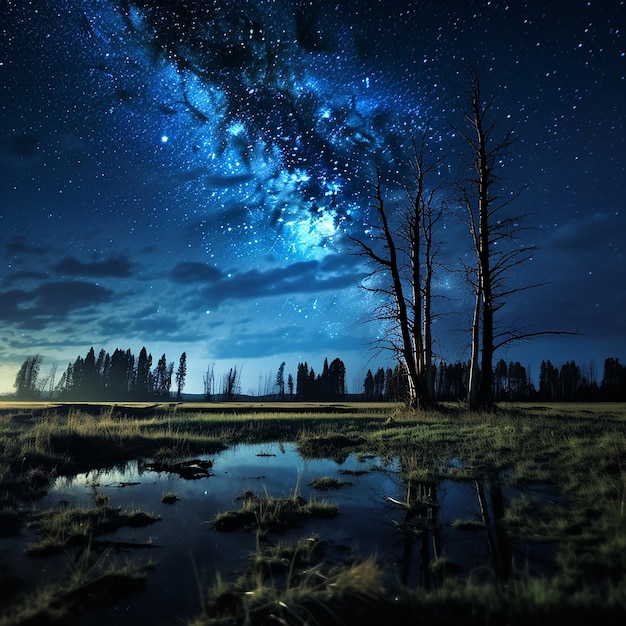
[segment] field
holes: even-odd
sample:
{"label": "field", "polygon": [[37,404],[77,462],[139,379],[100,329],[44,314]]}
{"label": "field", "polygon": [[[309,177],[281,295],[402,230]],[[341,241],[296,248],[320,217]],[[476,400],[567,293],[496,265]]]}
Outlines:
{"label": "field", "polygon": [[[140,594],[159,573],[159,562],[144,558],[148,545],[123,545],[113,534],[122,527],[138,528],[156,523],[151,511],[120,510],[94,481],[91,506],[41,507],[45,495],[57,479],[140,460],[145,468],[200,480],[212,470],[207,457],[247,444],[293,444],[300,459],[326,459],[337,463],[337,477],[323,476],[307,490],[335,494],[333,501],[303,497],[304,487],[296,484],[291,495],[279,498],[266,492],[231,494],[235,509],[215,518],[210,532],[248,533],[256,546],[246,566],[236,573],[213,572],[213,582],[196,591],[197,608],[180,612],[182,622],[197,624],[364,624],[390,620],[400,623],[466,624],[589,623],[592,619],[621,624],[626,616],[626,405],[618,404],[505,405],[493,414],[472,414],[454,405],[429,414],[408,413],[401,405],[363,403],[327,404],[265,403],[243,404],[96,404],[0,403],[0,624],[78,623],[97,606],[112,605],[121,594]],[[383,468],[369,468],[371,481],[392,474],[404,497],[387,498],[386,506],[401,513],[396,529],[406,548],[405,558],[385,559],[371,553],[360,559],[345,549],[343,559],[330,552],[325,523],[341,511],[362,472],[343,464],[347,458],[375,458]],[[22,559],[50,559],[61,553],[71,563],[52,580],[25,581],[5,567],[12,541],[29,533],[34,537]],[[456,484],[475,495],[480,513],[470,519],[461,511],[451,525],[445,522],[438,489],[444,482],[451,491]],[[447,549],[450,537],[486,541],[488,552],[484,563],[468,568]],[[511,554],[522,546],[527,553],[545,555],[542,567],[529,566]],[[185,498],[172,491],[162,493],[163,506],[183,507]],[[307,534],[307,524],[315,518],[318,535]],[[419,562],[419,576],[405,573]]]}

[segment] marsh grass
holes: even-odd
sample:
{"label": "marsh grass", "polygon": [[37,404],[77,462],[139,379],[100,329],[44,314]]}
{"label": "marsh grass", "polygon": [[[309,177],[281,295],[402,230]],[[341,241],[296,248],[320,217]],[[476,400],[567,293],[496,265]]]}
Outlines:
{"label": "marsh grass", "polygon": [[164,492],[161,497],[161,502],[167,504],[173,504],[176,502],[180,500],[180,499],[177,493],[173,492]]}
{"label": "marsh grass", "polygon": [[285,625],[317,624],[334,625],[373,625],[383,623],[417,623],[439,625],[529,624],[546,625],[565,623],[582,626],[599,620],[604,624],[622,624],[626,592],[616,584],[609,584],[603,590],[576,588],[565,577],[535,578],[522,571],[514,571],[506,582],[499,582],[495,576],[477,572],[464,580],[455,575],[459,569],[441,557],[430,564],[439,584],[432,588],[397,586],[393,581],[393,573],[385,569],[373,558],[328,565],[324,545],[315,538],[304,538],[297,545],[281,544],[272,548],[258,544],[249,569],[234,582],[226,582],[220,576],[207,594],[202,614],[190,623],[196,626],[215,626],[225,624],[262,624],[277,623]]}
{"label": "marsh grass", "polygon": [[472,519],[457,519],[452,523],[452,527],[461,530],[468,530],[472,531],[485,529],[487,527],[483,521]]}
{"label": "marsh grass", "polygon": [[314,489],[323,491],[340,489],[345,486],[351,485],[352,483],[334,478],[326,476],[320,478],[312,480],[308,485]]}
{"label": "marsh grass", "polygon": [[[321,561],[297,565],[297,558],[283,556],[294,563],[279,582],[266,580],[267,572],[257,572],[254,584],[223,583],[223,606],[232,606],[241,624],[246,618],[286,623],[371,623],[376,620],[406,622],[418,616],[425,623],[557,623],[561,616],[576,625],[600,619],[605,623],[622,623],[626,608],[626,404],[579,405],[506,405],[494,414],[469,413],[452,406],[428,415],[408,413],[396,405],[327,405],[282,405],[183,405],[124,413],[124,407],[107,407],[92,411],[83,405],[63,408],[27,405],[0,409],[0,508],[15,529],[17,516],[30,516],[23,504],[44,492],[54,475],[90,470],[137,458],[185,458],[239,443],[296,442],[303,456],[328,455],[341,461],[351,454],[376,455],[383,467],[398,467],[402,480],[481,480],[491,475],[522,493],[506,502],[504,523],[509,537],[554,542],[556,549],[556,573],[540,579],[518,572],[505,584],[484,584],[477,575],[461,579],[446,573],[440,584],[430,590],[395,587],[375,562],[354,571],[355,563],[343,565],[367,589],[378,589],[372,580],[385,581],[385,594],[365,592],[365,613],[345,611],[350,594],[358,595]],[[249,495],[234,514],[233,527],[254,529],[262,535],[308,518],[317,507],[317,514],[336,514],[336,505],[302,499],[296,492],[287,498],[275,498],[266,493]],[[79,517],[63,523],[85,543],[98,532],[89,533]],[[198,623],[225,623],[217,601]],[[549,490],[549,496],[532,492],[537,483]],[[69,530],[58,537],[61,544],[71,537]],[[93,511],[108,510],[106,503]],[[350,606],[360,606],[354,598]]]}
{"label": "marsh grass", "polygon": [[262,533],[257,533],[256,550],[251,556],[249,569],[242,574],[240,581],[245,585],[249,585],[251,580],[257,581],[261,579],[274,578],[282,576],[291,576],[301,569],[314,566],[324,558],[325,552],[325,544],[317,534],[302,537],[293,542],[280,542],[273,544],[266,541]]}
{"label": "marsh grass", "polygon": [[57,582],[43,586],[20,598],[0,617],[0,626],[13,626],[17,624],[62,624],[67,623],[71,615],[81,608],[95,608],[109,603],[113,600],[136,592],[145,585],[148,573],[152,568],[151,563],[141,564],[129,562],[122,564],[113,564],[107,554],[94,556],[88,545],[77,560],[68,560],[67,573]]}
{"label": "marsh grass", "polygon": [[57,508],[45,510],[35,515],[32,524],[37,534],[36,540],[27,547],[28,554],[39,556],[60,552],[69,547],[85,547],[95,538],[125,526],[138,527],[149,525],[159,520],[159,518],[139,510],[126,512],[103,503],[93,508],[61,506]]}
{"label": "marsh grass", "polygon": [[220,576],[208,592],[203,614],[191,623],[197,626],[205,624],[259,624],[268,623],[291,624],[343,624],[360,615],[364,617],[367,607],[374,605],[384,594],[383,573],[373,559],[334,566],[329,566],[319,560],[324,551],[316,537],[302,539],[294,546],[285,544],[269,549],[258,549],[251,563],[251,568],[235,582],[227,583]]}
{"label": "marsh grass", "polygon": [[291,495],[283,498],[271,496],[265,491],[262,495],[249,489],[237,498],[241,503],[240,509],[218,513],[213,520],[213,527],[219,531],[231,531],[239,529],[252,530],[262,533],[281,531],[289,529],[310,518],[326,518],[333,517],[338,514],[339,509],[338,505],[313,499],[307,501],[301,495],[297,486]]}

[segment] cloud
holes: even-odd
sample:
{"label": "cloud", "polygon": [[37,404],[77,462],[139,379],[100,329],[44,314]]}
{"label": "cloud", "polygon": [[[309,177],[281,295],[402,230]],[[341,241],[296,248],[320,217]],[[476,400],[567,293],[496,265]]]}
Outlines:
{"label": "cloud", "polygon": [[170,273],[171,280],[176,283],[183,284],[214,282],[220,280],[223,276],[222,272],[216,268],[200,262],[181,262],[176,265]]}
{"label": "cloud", "polygon": [[98,262],[88,263],[84,263],[73,257],[65,257],[58,263],[51,268],[62,274],[72,276],[96,277],[101,278],[105,277],[124,278],[131,276],[131,271],[135,265],[122,256],[117,256]]}
{"label": "cloud", "polygon": [[207,304],[214,307],[227,300],[242,300],[286,295],[340,291],[348,287],[357,285],[362,276],[353,271],[339,272],[329,272],[324,269],[321,262],[313,260],[294,263],[286,267],[279,267],[263,271],[254,269],[239,274],[233,273],[223,276],[220,280],[205,286],[199,294],[204,297]]}
{"label": "cloud", "polygon": [[245,300],[268,297],[334,291],[338,291],[358,284],[365,274],[356,269],[354,260],[340,255],[329,255],[322,260],[300,261],[284,267],[276,267],[265,270],[254,269],[238,273],[234,271],[227,273],[207,264],[195,262],[183,262],[176,265],[168,275],[172,281],[179,284],[201,284],[198,294],[207,306],[216,307],[221,303],[228,300]]}
{"label": "cloud", "polygon": [[78,281],[58,281],[41,285],[32,291],[18,290],[12,290],[0,293],[0,321],[4,322],[13,323],[23,328],[40,329],[52,324],[62,322],[70,314],[78,310],[86,309],[104,304],[112,298],[113,292],[101,286]]}
{"label": "cloud", "polygon": [[4,246],[7,257],[18,254],[27,254],[40,256],[48,251],[47,249],[39,246],[34,246],[28,243],[26,236],[20,235],[16,235],[11,238]]}
{"label": "cloud", "polygon": [[9,286],[18,282],[22,282],[32,280],[44,280],[48,277],[45,273],[32,270],[26,270],[22,271],[17,271],[13,273],[8,276],[2,281],[5,286]]}

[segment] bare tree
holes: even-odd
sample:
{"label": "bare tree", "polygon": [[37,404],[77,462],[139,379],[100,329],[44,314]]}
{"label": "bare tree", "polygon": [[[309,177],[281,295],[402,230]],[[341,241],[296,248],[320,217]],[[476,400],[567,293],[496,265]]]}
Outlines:
{"label": "bare tree", "polygon": [[471,351],[468,401],[471,408],[488,408],[493,406],[493,359],[495,351],[509,343],[548,334],[556,335],[575,334],[562,331],[534,331],[521,327],[505,328],[498,324],[497,315],[513,294],[540,286],[547,283],[529,284],[515,287],[511,285],[511,273],[531,259],[537,247],[522,245],[519,236],[522,230],[521,223],[526,216],[512,213],[508,210],[511,203],[519,197],[518,191],[503,196],[501,173],[504,167],[505,158],[516,136],[512,127],[497,137],[493,109],[495,96],[483,100],[480,75],[473,69],[469,73],[469,86],[464,114],[468,130],[455,129],[469,146],[472,175],[459,184],[460,195],[465,211],[464,222],[468,225],[476,258],[475,266],[466,268],[466,277],[473,290],[475,300],[471,330]]}
{"label": "bare tree", "polygon": [[212,400],[214,393],[214,364],[209,364],[206,371],[203,375],[203,382],[204,394],[205,400],[209,401]]}
{"label": "bare tree", "polygon": [[413,294],[411,311],[413,316],[414,333],[419,334],[421,329],[422,346],[420,366],[423,378],[428,404],[433,404],[434,388],[433,338],[432,327],[435,316],[432,305],[435,298],[433,284],[440,244],[435,238],[438,224],[442,218],[446,209],[445,203],[439,199],[443,184],[436,184],[427,189],[426,184],[439,169],[442,158],[428,158],[426,141],[429,126],[421,137],[421,145],[413,147],[413,157],[410,162],[411,180],[406,189],[409,200],[409,208],[405,213],[405,225],[404,230],[408,235],[407,241],[408,247],[407,252],[411,259],[412,281]]}
{"label": "bare tree", "polygon": [[364,288],[384,298],[374,314],[374,319],[388,323],[391,331],[385,342],[404,365],[408,381],[408,405],[415,409],[431,408],[434,404],[432,319],[433,277],[438,246],[434,239],[435,228],[443,212],[443,205],[439,203],[440,185],[429,186],[430,178],[437,170],[441,159],[429,157],[426,144],[428,129],[424,132],[419,146],[414,146],[413,156],[410,164],[412,177],[406,189],[409,200],[397,224],[392,224],[386,208],[382,190],[380,173],[377,174],[374,207],[378,223],[370,226],[372,234],[369,243],[352,237],[360,252],[374,268],[369,276],[372,285]]}
{"label": "bare tree", "polygon": [[53,398],[54,394],[57,365],[56,363],[53,363],[48,374],[43,378],[39,384],[40,391],[40,395],[49,399]]}
{"label": "bare tree", "polygon": [[241,390],[241,373],[236,366],[232,368],[231,367],[228,373],[223,375],[222,380],[222,395],[224,400],[229,401],[234,400]]}

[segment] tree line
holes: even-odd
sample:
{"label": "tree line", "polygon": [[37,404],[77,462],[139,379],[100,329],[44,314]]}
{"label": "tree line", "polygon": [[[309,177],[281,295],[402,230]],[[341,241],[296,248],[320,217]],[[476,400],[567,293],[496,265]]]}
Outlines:
{"label": "tree line", "polygon": [[116,349],[111,355],[102,348],[97,356],[92,346],[84,358],[79,355],[74,362],[70,362],[57,383],[55,365],[46,377],[40,378],[40,368],[43,360],[40,354],[27,357],[16,374],[14,385],[17,399],[38,399],[46,396],[69,400],[131,400],[166,399],[172,396],[172,384],[175,383],[175,396],[181,398],[187,373],[186,352],[181,353],[176,371],[174,371],[174,361],[168,362],[165,353],[158,360],[153,369],[153,356],[143,346],[137,358],[130,350]]}
{"label": "tree line", "polygon": [[[626,401],[626,366],[621,364],[618,358],[606,358],[604,362],[603,375],[599,383],[593,364],[582,368],[574,360],[568,361],[556,368],[549,359],[541,362],[538,384],[538,389],[534,384],[529,371],[518,362],[506,362],[501,358],[492,370],[492,396],[495,401],[534,401],[538,400],[550,402],[605,401]],[[394,368],[379,368],[374,372],[368,370],[363,383],[363,397],[369,401],[406,401],[409,387],[407,372],[401,363]],[[438,401],[466,401],[469,390],[472,364],[460,361],[455,363],[440,362],[432,367],[433,385],[433,397]]]}
{"label": "tree line", "polygon": [[[16,375],[14,385],[16,399],[35,400],[53,397],[60,400],[132,400],[136,401],[151,400],[181,399],[187,376],[187,362],[186,351],[181,354],[176,372],[173,361],[168,361],[164,352],[153,368],[153,356],[144,346],[137,357],[129,350],[116,349],[112,355],[103,349],[97,354],[92,346],[84,357],[79,356],[67,366],[57,383],[55,364],[46,376],[41,376],[40,372],[43,359],[39,354],[26,357]],[[285,362],[281,363],[273,384],[263,397],[278,400],[328,401],[346,398],[346,367],[342,360],[337,358],[330,362],[325,358],[321,373],[317,374],[306,362],[298,364],[296,382],[290,373],[285,381]],[[216,382],[214,366],[210,364],[203,376],[204,399],[208,401],[217,400],[232,401],[241,396],[241,368],[232,367]]]}
{"label": "tree line", "polygon": [[[16,398],[30,400],[54,397],[61,400],[163,400],[182,397],[187,375],[186,352],[181,353],[176,371],[173,361],[168,362],[164,353],[153,368],[153,356],[143,347],[137,357],[129,350],[116,349],[112,355],[101,349],[97,356],[92,346],[84,358],[80,356],[70,362],[57,383],[55,365],[46,376],[39,375],[43,359],[40,355],[27,356],[15,377]],[[529,370],[518,362],[499,360],[492,371],[493,401],[626,401],[626,366],[621,364],[618,358],[605,358],[601,380],[593,365],[579,366],[573,359],[555,367],[549,359],[541,362],[537,388]],[[298,363],[295,379],[291,373],[285,376],[286,362],[281,363],[271,382],[259,397],[264,399],[299,401],[333,401],[359,397],[367,401],[407,402],[410,392],[410,381],[405,367],[400,361],[393,367],[368,369],[363,382],[361,393],[348,394],[346,383],[346,367],[340,357],[330,361],[325,357],[321,372],[317,373],[306,361]],[[437,401],[464,402],[470,386],[471,364],[467,362],[448,363],[441,361],[432,366],[433,396]],[[241,397],[241,369],[233,367],[223,374],[219,382],[215,382],[214,365],[209,365],[203,377],[205,400],[231,401]]]}

